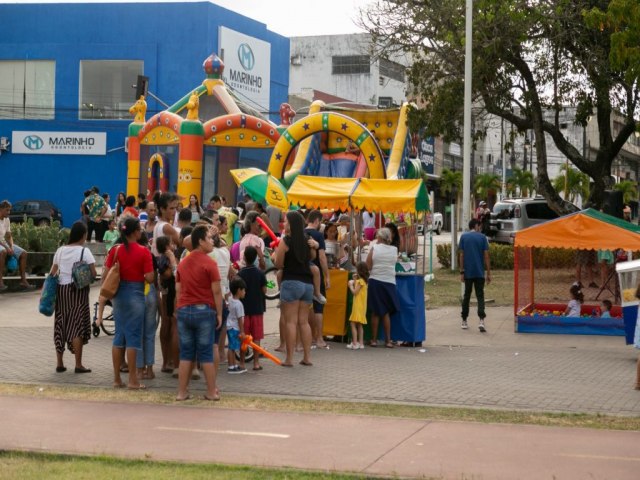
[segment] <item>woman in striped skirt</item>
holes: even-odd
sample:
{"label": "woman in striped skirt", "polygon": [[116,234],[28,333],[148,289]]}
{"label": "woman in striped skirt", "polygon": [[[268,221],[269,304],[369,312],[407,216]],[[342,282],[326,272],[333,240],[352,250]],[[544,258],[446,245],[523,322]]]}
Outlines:
{"label": "woman in striped skirt", "polygon": [[90,286],[78,290],[73,283],[72,274],[73,264],[81,260],[89,264],[94,279],[96,275],[95,260],[90,250],[84,246],[86,241],[87,233],[87,226],[81,222],[75,222],[71,228],[68,245],[60,247],[55,254],[50,275],[58,275],[58,284],[55,308],[54,335],[54,341],[57,358],[56,372],[62,372],[66,371],[63,361],[63,355],[65,347],[75,355],[75,373],[87,373],[92,371],[82,365],[82,355],[83,345],[88,343],[91,333],[89,294]]}

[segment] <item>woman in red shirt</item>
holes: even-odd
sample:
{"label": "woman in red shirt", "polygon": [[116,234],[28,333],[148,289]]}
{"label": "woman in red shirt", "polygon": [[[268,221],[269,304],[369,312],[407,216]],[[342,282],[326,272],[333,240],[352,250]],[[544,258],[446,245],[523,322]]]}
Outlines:
{"label": "woman in red shirt", "polygon": [[122,351],[126,346],[127,362],[129,366],[129,375],[127,387],[131,389],[142,389],[147,387],[139,383],[136,366],[136,359],[137,351],[142,351],[142,333],[145,316],[145,299],[144,294],[145,282],[152,283],[154,279],[154,272],[151,254],[149,250],[137,243],[141,235],[141,228],[139,220],[130,216],[125,218],[120,227],[122,244],[111,249],[105,263],[104,279],[108,271],[117,261],[120,265],[120,282],[117,294],[113,300],[113,313],[115,321],[116,330],[113,341],[112,354],[114,373],[114,388],[120,388],[125,386],[121,378],[120,372]]}
{"label": "woman in red shirt", "polygon": [[206,400],[220,400],[216,387],[216,376],[213,353],[215,333],[216,328],[220,328],[222,324],[222,295],[220,283],[220,276],[216,262],[207,255],[213,251],[213,238],[207,226],[196,226],[191,234],[192,252],[179,263],[176,278],[178,332],[180,345],[179,386],[176,400],[183,401],[189,399],[188,387],[192,368],[197,356],[203,370],[207,386]]}

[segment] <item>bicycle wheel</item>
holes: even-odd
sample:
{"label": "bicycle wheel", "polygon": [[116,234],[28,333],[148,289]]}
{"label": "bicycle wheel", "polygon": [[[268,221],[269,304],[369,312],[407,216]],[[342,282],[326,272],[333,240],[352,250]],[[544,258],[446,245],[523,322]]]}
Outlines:
{"label": "bicycle wheel", "polygon": [[113,312],[111,302],[109,302],[104,306],[103,317],[103,321],[100,327],[105,334],[112,337],[115,333],[115,321],[113,316]]}
{"label": "bicycle wheel", "polygon": [[267,299],[272,300],[279,298],[280,293],[278,284],[277,279],[277,274],[278,270],[274,267],[266,270],[265,274],[267,281],[267,290],[265,295]]}
{"label": "bicycle wheel", "polygon": [[[248,345],[247,348],[245,352],[245,362],[249,362],[253,360],[254,356],[254,352],[252,348]],[[239,352],[236,352],[235,355],[237,360],[240,361],[240,357]]]}

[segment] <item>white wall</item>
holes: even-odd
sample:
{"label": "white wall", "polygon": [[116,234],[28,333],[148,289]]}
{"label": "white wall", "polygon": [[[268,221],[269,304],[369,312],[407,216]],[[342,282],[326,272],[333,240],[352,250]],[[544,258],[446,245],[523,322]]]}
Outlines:
{"label": "white wall", "polygon": [[[378,97],[391,97],[395,103],[400,104],[405,100],[406,83],[385,77],[380,77],[378,62],[374,60],[370,70],[370,74],[348,74],[332,75],[332,57],[350,55],[368,55],[370,51],[370,36],[366,34],[351,34],[347,35],[313,36],[305,37],[291,37],[290,42],[291,61],[290,68],[289,93],[293,95],[300,94],[306,90],[313,89],[363,104],[378,105]],[[391,57],[392,61],[406,65],[404,60]]]}

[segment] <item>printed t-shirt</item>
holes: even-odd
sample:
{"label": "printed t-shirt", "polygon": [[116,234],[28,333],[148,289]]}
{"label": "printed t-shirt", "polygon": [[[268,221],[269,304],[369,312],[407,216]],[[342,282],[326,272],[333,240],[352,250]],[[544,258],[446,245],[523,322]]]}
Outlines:
{"label": "printed t-shirt", "polygon": [[136,282],[144,282],[144,274],[153,272],[153,264],[151,254],[148,249],[136,243],[130,242],[126,248],[124,244],[118,245],[110,250],[105,264],[108,268],[112,267],[116,261],[120,263],[120,277],[121,281]]}
{"label": "printed t-shirt", "polygon": [[245,292],[245,296],[242,301],[246,315],[263,315],[266,309],[265,298],[263,290],[267,283],[265,274],[258,268],[252,265],[244,268],[239,271],[238,275],[244,280],[247,287]]}
{"label": "printed t-shirt", "polygon": [[[256,235],[247,232],[240,242],[240,253],[239,251],[240,266],[242,267],[246,266],[244,262],[244,251],[247,246],[251,246],[255,247],[258,251],[263,252],[265,247],[264,240]],[[259,255],[256,259],[256,265],[259,260]]]}
{"label": "printed t-shirt", "polygon": [[245,314],[242,302],[239,300],[232,297],[228,302],[229,314],[227,318],[227,324],[226,322],[227,329],[232,329],[239,330],[239,324],[238,320],[246,315]]}
{"label": "printed t-shirt", "polygon": [[212,282],[220,282],[220,275],[216,263],[206,254],[199,250],[194,250],[179,263],[175,282],[180,283],[180,293],[178,300],[177,308],[190,305],[206,304],[215,309],[216,305],[211,286]]}
{"label": "printed t-shirt", "polygon": [[99,222],[102,220],[102,216],[103,210],[106,206],[106,201],[99,195],[93,192],[84,202],[87,208],[90,219],[95,222]]}

